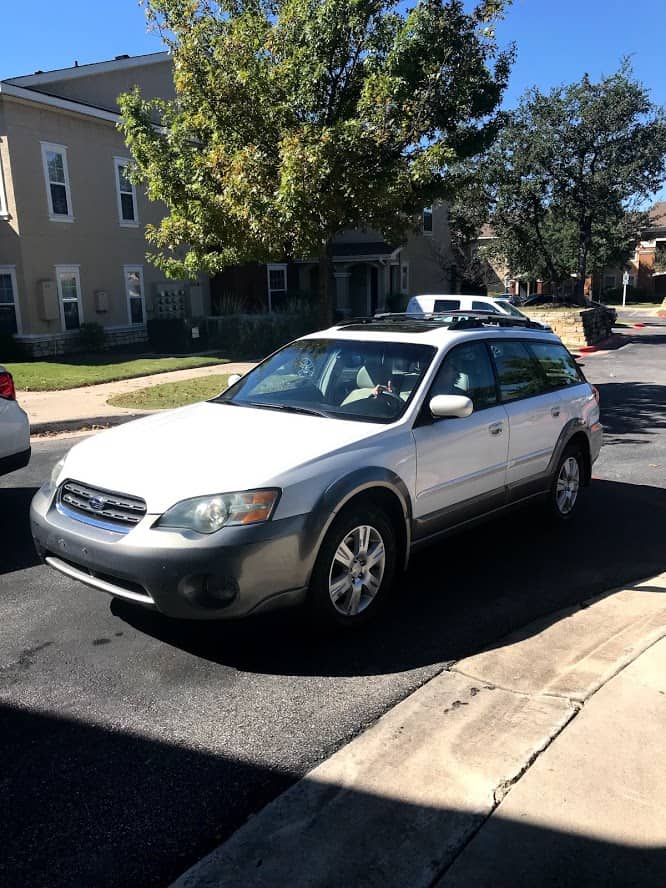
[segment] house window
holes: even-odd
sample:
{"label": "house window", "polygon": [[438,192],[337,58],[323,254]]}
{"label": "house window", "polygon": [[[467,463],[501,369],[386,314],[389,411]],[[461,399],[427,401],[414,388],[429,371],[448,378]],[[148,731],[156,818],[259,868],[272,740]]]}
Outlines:
{"label": "house window", "polygon": [[0,218],[4,219],[8,218],[8,214],[5,189],[4,182],[2,164],[2,160],[0,156]]}
{"label": "house window", "polygon": [[267,266],[268,280],[268,308],[269,312],[274,310],[276,306],[279,307],[285,302],[287,290],[287,264],[274,264]]}
{"label": "house window", "polygon": [[409,262],[402,262],[400,268],[400,293],[405,294],[409,292]]}
{"label": "house window", "polygon": [[61,313],[62,328],[67,331],[79,329],[82,319],[81,290],[78,266],[56,266],[56,277]]}
{"label": "house window", "polygon": [[124,275],[128,309],[128,315],[131,324],[145,324],[145,304],[142,266],[124,266]]}
{"label": "house window", "polygon": [[422,227],[424,235],[432,235],[433,231],[433,211],[432,207],[427,207],[423,209],[422,216]]}
{"label": "house window", "polygon": [[5,266],[0,266],[0,333],[15,334],[19,332],[19,327],[17,291],[15,272],[13,267]]}
{"label": "house window", "polygon": [[72,207],[67,160],[67,150],[65,146],[48,143],[41,143],[43,164],[47,194],[49,217],[52,221],[65,221],[70,222],[74,220]]}
{"label": "house window", "polygon": [[134,227],[138,226],[138,213],[135,187],[128,177],[128,172],[129,160],[126,158],[114,157],[114,163],[119,221],[121,225]]}

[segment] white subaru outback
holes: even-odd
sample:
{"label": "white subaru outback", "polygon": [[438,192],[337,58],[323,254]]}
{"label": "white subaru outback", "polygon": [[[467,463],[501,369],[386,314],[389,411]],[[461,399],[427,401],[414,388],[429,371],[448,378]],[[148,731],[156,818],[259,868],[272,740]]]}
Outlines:
{"label": "white subaru outback", "polygon": [[600,449],[602,436],[597,395],[558,338],[517,319],[453,314],[435,317],[388,316],[347,322],[298,340],[277,351],[213,400],[144,418],[91,437],[73,447],[32,501],[31,526],[38,552],[54,569],[99,590],[181,618],[238,617],[276,606],[306,602],[318,621],[352,627],[374,615],[412,551],[489,514],[541,497],[557,519],[571,519]]}

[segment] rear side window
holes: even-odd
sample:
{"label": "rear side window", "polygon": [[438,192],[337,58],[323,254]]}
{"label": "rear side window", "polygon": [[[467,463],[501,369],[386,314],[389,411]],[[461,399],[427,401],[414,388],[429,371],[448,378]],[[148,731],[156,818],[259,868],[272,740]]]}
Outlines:
{"label": "rear side window", "polygon": [[547,388],[552,389],[579,384],[583,381],[573,358],[562,345],[555,343],[530,343],[530,349],[534,355],[546,379]]}
{"label": "rear side window", "polygon": [[494,341],[489,343],[491,352],[496,366],[502,401],[506,402],[540,394],[546,389],[537,363],[523,342],[510,341]]}
{"label": "rear side window", "polygon": [[433,311],[437,313],[451,311],[456,311],[460,309],[460,300],[453,300],[439,299],[434,302]]}

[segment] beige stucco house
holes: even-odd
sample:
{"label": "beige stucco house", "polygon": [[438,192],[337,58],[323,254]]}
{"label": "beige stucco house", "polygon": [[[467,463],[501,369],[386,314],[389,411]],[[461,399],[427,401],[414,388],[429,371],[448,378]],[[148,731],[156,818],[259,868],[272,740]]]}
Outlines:
{"label": "beige stucco house", "polygon": [[104,326],[108,342],[121,344],[146,339],[146,319],[184,302],[192,315],[204,314],[208,288],[207,279],[195,284],[165,280],[163,272],[146,261],[145,223],[158,222],[163,210],[130,183],[125,173],[130,154],[117,127],[119,116],[116,96],[138,84],[146,96],[172,96],[172,63],[167,53],[157,53],[13,78],[0,82],[0,330],[13,333],[37,354],[57,353],[74,340],[81,323],[96,322]]}

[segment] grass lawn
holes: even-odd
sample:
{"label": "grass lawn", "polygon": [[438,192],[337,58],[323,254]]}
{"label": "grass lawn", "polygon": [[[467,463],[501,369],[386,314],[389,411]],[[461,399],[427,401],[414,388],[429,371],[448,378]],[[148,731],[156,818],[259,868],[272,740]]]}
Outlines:
{"label": "grass lawn", "polygon": [[227,385],[228,375],[222,374],[213,375],[174,383],[164,383],[113,396],[108,400],[108,404],[118,407],[151,410],[166,409],[178,407],[212,398],[225,389]]}
{"label": "grass lawn", "polygon": [[109,356],[93,358],[86,362],[85,358],[80,360],[19,362],[6,364],[6,368],[12,373],[17,389],[21,391],[51,391],[62,390],[177,370],[227,363],[227,359],[208,356],[198,356],[127,359],[127,356]]}

